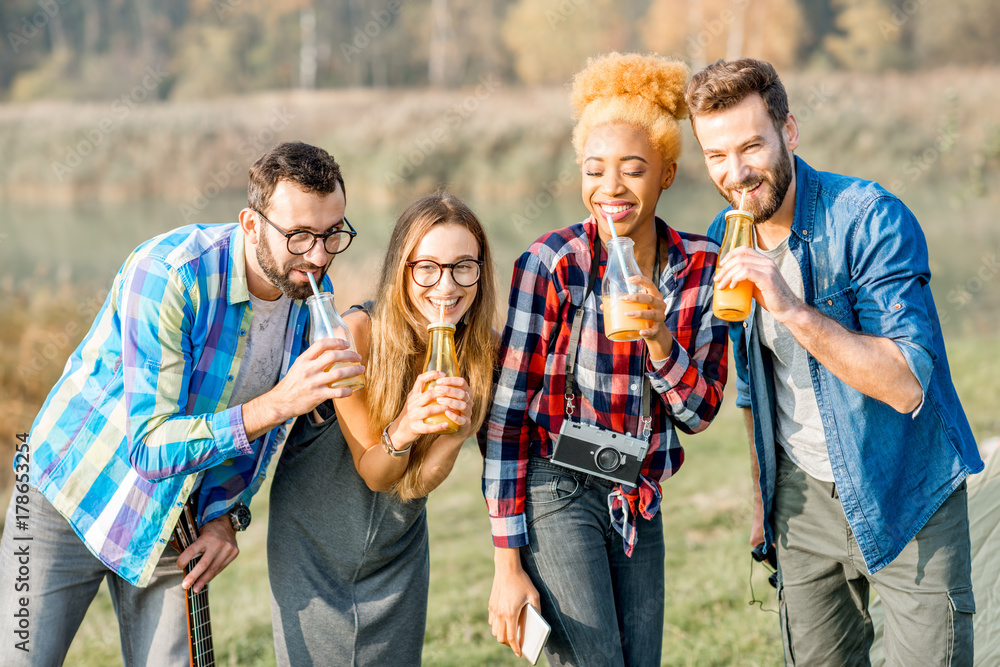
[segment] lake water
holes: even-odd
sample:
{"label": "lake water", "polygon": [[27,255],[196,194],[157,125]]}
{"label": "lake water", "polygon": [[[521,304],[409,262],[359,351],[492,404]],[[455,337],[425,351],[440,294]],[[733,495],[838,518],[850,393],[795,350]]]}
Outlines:
{"label": "lake water", "polygon": [[[194,214],[180,203],[148,200],[118,204],[82,205],[71,208],[14,205],[0,201],[0,287],[31,290],[33,285],[46,287],[67,282],[104,292],[129,252],[146,239],[184,224],[234,222],[246,199],[241,192],[220,195]],[[971,199],[946,205],[932,192],[910,192],[906,201],[920,221],[929,244],[935,299],[947,328],[980,329],[985,326],[996,332],[1000,316],[1000,226],[992,224],[994,204],[988,199]],[[513,261],[532,241],[545,232],[583,219],[587,214],[574,183],[554,198],[542,187],[535,196],[500,202],[469,202],[485,224],[495,251],[499,292],[505,300]],[[348,217],[360,233],[349,251],[335,260],[331,275],[338,288],[338,305],[369,297],[394,220],[407,202],[382,207],[366,206],[360,197],[349,201]],[[677,229],[703,233],[724,202],[711,187],[678,183],[662,196],[657,213]]]}
{"label": "lake water", "polygon": [[[0,281],[9,286],[30,289],[30,285],[52,285],[67,281],[79,284],[108,285],[128,254],[140,243],[156,235],[185,224],[234,222],[246,202],[244,194],[233,193],[217,197],[192,215],[189,202],[138,201],[119,204],[83,205],[72,208],[15,205],[0,202],[0,246],[4,260],[0,269]],[[544,188],[535,196],[509,202],[469,203],[484,223],[494,248],[499,279],[507,281],[513,261],[531,242],[546,231],[583,219],[588,214],[576,192],[564,192],[554,199]],[[379,209],[350,199],[346,214],[359,233],[349,250],[334,262],[332,277],[373,280],[397,215],[406,204]],[[704,232],[723,200],[713,191],[685,192],[680,188],[667,191],[661,199],[658,213],[678,228]]]}

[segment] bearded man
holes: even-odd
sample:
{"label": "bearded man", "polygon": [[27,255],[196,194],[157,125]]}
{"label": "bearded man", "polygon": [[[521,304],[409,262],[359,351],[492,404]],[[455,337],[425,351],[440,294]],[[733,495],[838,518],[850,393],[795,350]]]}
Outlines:
{"label": "bearded man", "polygon": [[[746,279],[754,285],[751,317],[730,327],[738,379],[737,405],[743,408],[752,448],[756,507],[751,542],[767,553],[776,545],[779,606],[787,665],[868,665],[873,633],[868,608],[869,588],[874,588],[885,604],[885,657],[889,665],[971,665],[973,659],[971,566],[966,477],[984,469],[972,433],[951,381],[940,325],[930,289],[927,246],[917,220],[901,201],[876,183],[815,170],[794,154],[799,142],[798,127],[774,67],[757,59],[716,62],[693,77],[685,93],[693,127],[713,183],[731,206],[738,206],[745,189],[746,207],[754,216],[755,246],[731,250],[717,269],[716,286],[729,288]],[[708,234],[720,242],[725,228],[724,212],[716,218]]]}
{"label": "bearded man", "polygon": [[[325,150],[302,143],[285,143],[261,156],[249,171],[249,205],[239,213],[239,224],[193,225],[167,232],[138,246],[119,271],[105,303],[36,417],[28,441],[27,493],[10,504],[0,552],[0,580],[12,587],[26,558],[30,558],[30,590],[2,596],[0,633],[8,643],[19,642],[17,610],[27,607],[35,634],[5,652],[4,665],[60,665],[102,580],[107,580],[118,618],[124,664],[189,665],[185,588],[198,592],[239,554],[234,533],[249,524],[247,503],[258,488],[289,421],[326,400],[350,395],[350,389],[330,389],[331,382],[363,373],[359,357],[340,340],[326,339],[306,348],[307,310],[300,301],[311,294],[308,273],[321,283],[334,256],[347,248],[355,233],[345,218],[346,199],[340,166]],[[201,535],[181,553],[167,545],[184,505],[191,503]],[[186,576],[182,568],[197,557],[197,563]]]}

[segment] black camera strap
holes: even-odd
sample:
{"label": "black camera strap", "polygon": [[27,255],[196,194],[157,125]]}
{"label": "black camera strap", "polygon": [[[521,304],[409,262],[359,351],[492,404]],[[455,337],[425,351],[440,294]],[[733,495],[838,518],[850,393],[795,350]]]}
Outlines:
{"label": "black camera strap", "polygon": [[[599,254],[597,249],[588,237],[592,252],[588,284],[581,303],[574,317],[566,358],[565,374],[566,378],[565,396],[566,418],[571,421],[575,408],[574,403],[578,390],[574,372],[582,327],[582,317],[586,302],[596,284],[599,273]],[[651,434],[651,395],[653,391],[648,378],[643,371],[643,381],[640,390],[640,397],[642,412],[636,434],[648,442]],[[660,235],[658,227],[654,268],[655,281],[659,290],[660,260]],[[644,368],[648,350],[644,350],[643,363]]]}

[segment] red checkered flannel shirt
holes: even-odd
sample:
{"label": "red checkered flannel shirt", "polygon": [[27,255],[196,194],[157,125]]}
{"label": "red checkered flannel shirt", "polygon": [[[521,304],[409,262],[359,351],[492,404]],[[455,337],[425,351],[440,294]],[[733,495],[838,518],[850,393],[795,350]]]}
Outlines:
{"label": "red checkered flannel shirt", "polygon": [[[573,419],[620,433],[638,434],[643,374],[649,378],[653,388],[651,444],[641,473],[658,483],[676,473],[684,458],[675,427],[692,434],[705,429],[719,410],[726,378],[727,326],[712,315],[713,278],[719,246],[707,237],[678,232],[656,218],[657,232],[670,246],[662,261],[658,285],[667,305],[666,325],[676,339],[669,358],[657,368],[649,361],[645,341],[613,342],[605,337],[600,301],[600,279],[584,304],[581,336],[575,371],[579,391]],[[595,244],[599,248],[600,278],[608,257],[592,219],[543,235],[516,261],[500,353],[500,369],[488,424],[483,489],[490,515],[495,546],[512,548],[528,544],[524,510],[526,473],[529,456],[549,457],[565,415],[565,360],[573,321],[584,298]]]}

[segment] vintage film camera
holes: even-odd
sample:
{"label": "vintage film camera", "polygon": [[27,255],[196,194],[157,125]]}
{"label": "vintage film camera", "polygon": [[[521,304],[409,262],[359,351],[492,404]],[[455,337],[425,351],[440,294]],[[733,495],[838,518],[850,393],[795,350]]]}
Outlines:
{"label": "vintage film camera", "polygon": [[630,486],[636,485],[649,445],[645,440],[605,430],[593,425],[577,423],[566,419],[563,423],[556,441],[551,461],[568,468]]}

